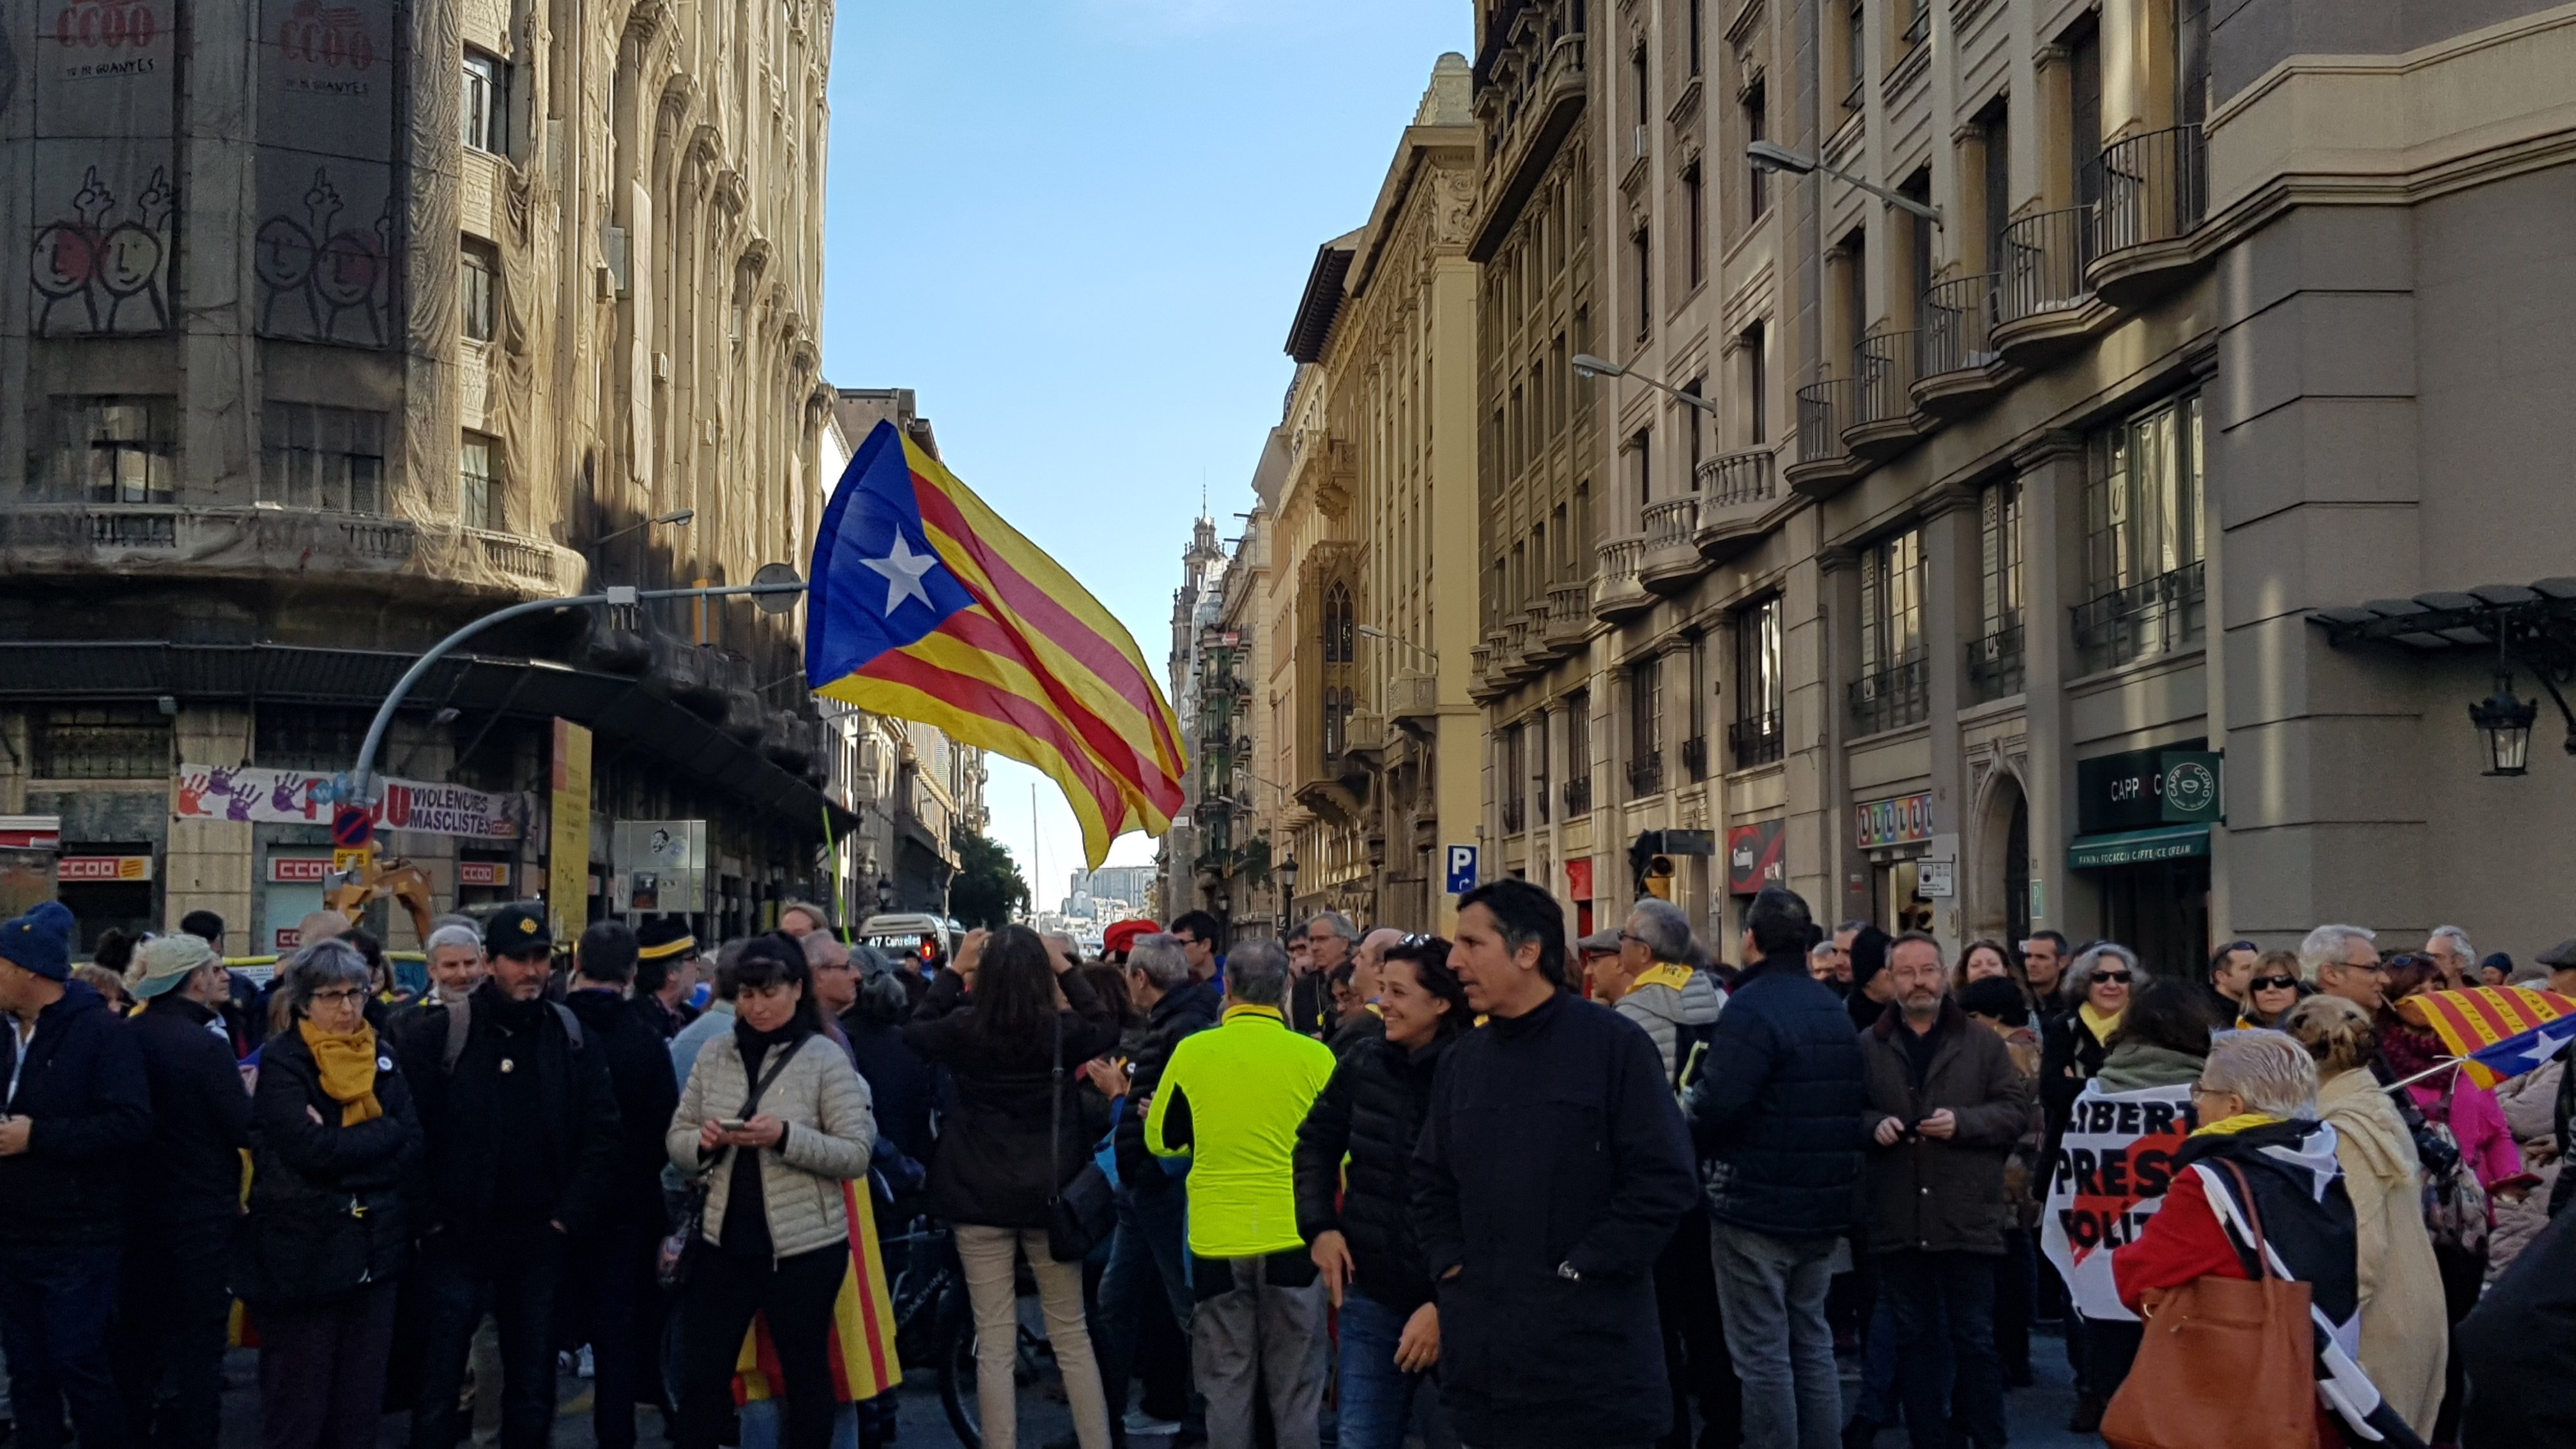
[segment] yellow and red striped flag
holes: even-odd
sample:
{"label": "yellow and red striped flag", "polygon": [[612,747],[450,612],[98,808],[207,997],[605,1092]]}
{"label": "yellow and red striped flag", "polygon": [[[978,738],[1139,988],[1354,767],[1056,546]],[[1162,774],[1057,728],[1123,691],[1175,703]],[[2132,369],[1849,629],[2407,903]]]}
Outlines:
{"label": "yellow and red striped flag", "polygon": [[2400,1015],[2432,1029],[2477,1085],[2491,1088],[2503,1080],[2538,1068],[2576,1039],[2576,999],[2531,987],[2481,987],[2464,990],[2418,993],[2399,1002]]}
{"label": "yellow and red striped flag", "polygon": [[1056,780],[1081,824],[1090,866],[1101,866],[1115,837],[1132,829],[1162,834],[1183,806],[1186,762],[1176,719],[1129,633],[1064,569],[1000,518],[947,469],[888,422],[880,422],[858,450],[837,486],[816,539],[808,601],[807,676],[817,694],[885,715],[933,724],[961,743],[1027,762]]}

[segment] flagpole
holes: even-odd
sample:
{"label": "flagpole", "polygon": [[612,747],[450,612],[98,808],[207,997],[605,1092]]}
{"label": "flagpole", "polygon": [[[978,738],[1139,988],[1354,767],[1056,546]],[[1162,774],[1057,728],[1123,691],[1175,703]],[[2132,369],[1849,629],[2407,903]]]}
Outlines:
{"label": "flagpole", "polygon": [[2444,1059],[2436,1065],[2402,1079],[2383,1088],[2384,1092],[2392,1092],[2443,1072],[2455,1069],[2465,1064],[2465,1059],[2454,1057]]}

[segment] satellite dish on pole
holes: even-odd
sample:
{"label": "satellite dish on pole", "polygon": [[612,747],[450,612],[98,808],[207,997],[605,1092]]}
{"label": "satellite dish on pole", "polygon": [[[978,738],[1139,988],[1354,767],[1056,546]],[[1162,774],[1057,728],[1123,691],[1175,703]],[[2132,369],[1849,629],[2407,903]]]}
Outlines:
{"label": "satellite dish on pole", "polygon": [[774,562],[763,566],[753,576],[752,585],[773,591],[756,593],[752,596],[761,611],[774,615],[786,612],[793,608],[805,582],[791,564]]}

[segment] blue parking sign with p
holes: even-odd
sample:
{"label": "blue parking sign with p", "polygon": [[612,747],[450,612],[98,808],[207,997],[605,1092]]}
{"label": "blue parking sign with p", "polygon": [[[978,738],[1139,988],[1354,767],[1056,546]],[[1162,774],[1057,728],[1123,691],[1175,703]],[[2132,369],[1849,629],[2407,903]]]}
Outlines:
{"label": "blue parking sign with p", "polygon": [[1478,883],[1478,847],[1474,845],[1452,845],[1447,848],[1447,894],[1462,895],[1475,889]]}

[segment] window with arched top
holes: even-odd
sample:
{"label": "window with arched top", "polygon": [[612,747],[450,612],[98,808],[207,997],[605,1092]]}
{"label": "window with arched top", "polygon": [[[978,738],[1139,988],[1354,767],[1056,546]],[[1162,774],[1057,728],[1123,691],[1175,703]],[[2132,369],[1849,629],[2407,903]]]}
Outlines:
{"label": "window with arched top", "polygon": [[1323,616],[1323,635],[1324,659],[1327,664],[1347,664],[1355,662],[1355,623],[1351,593],[1346,582],[1336,581],[1327,586]]}

